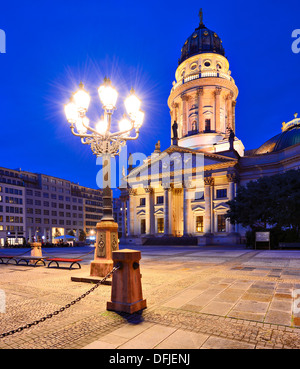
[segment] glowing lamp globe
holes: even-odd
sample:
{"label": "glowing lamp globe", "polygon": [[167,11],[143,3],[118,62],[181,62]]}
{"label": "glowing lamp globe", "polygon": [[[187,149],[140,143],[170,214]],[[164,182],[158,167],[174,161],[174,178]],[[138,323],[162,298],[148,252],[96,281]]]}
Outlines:
{"label": "glowing lamp globe", "polygon": [[99,96],[104,108],[108,110],[114,110],[116,107],[116,102],[118,97],[118,93],[115,88],[111,87],[111,82],[109,78],[105,78],[104,81],[103,85],[100,86],[98,90]]}
{"label": "glowing lamp globe", "polygon": [[74,101],[71,101],[67,104],[65,104],[64,109],[66,117],[68,122],[72,124],[76,123],[76,122],[78,118],[78,112],[76,104],[75,105]]}
{"label": "glowing lamp globe", "polygon": [[130,131],[132,128],[132,124],[126,117],[122,117],[124,118],[119,122],[119,128],[121,132],[123,132]]}
{"label": "glowing lamp globe", "polygon": [[90,102],[90,97],[88,93],[84,88],[84,87],[83,83],[80,83],[79,88],[75,94],[74,93],[73,98],[79,112],[81,113],[85,113],[87,110],[89,106]]}
{"label": "glowing lamp globe", "polygon": [[76,128],[79,133],[85,133],[87,132],[87,128],[89,124],[89,119],[86,117],[82,117],[84,118],[78,118],[76,122]]}
{"label": "glowing lamp globe", "polygon": [[139,110],[135,116],[134,121],[134,125],[135,129],[140,129],[141,125],[142,126],[144,119],[145,113],[143,111]]}
{"label": "glowing lamp globe", "polygon": [[135,91],[132,89],[131,88],[130,95],[125,101],[125,105],[127,112],[129,115],[130,116],[135,116],[138,112],[140,108],[141,104],[141,102],[135,94]]}
{"label": "glowing lamp globe", "polygon": [[96,128],[97,132],[101,134],[101,135],[105,135],[108,129],[108,122],[105,120],[103,119],[101,120],[97,123]]}

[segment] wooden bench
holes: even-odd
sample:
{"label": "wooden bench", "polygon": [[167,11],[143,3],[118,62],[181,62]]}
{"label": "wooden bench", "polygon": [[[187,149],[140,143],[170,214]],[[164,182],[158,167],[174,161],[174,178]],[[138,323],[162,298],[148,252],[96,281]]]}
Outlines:
{"label": "wooden bench", "polygon": [[59,263],[71,263],[69,269],[72,269],[73,265],[77,264],[80,270],[81,268],[80,261],[81,263],[82,259],[78,259],[60,258],[46,258],[47,261],[49,261],[48,265],[48,269],[52,263],[55,263],[57,268],[59,268]]}

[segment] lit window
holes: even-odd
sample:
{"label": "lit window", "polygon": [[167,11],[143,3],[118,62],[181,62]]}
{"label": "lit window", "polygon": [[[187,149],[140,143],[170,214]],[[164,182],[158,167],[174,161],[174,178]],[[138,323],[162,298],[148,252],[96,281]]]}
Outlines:
{"label": "lit window", "polygon": [[196,216],[196,232],[202,233],[203,231],[203,216]]}
{"label": "lit window", "polygon": [[164,233],[164,218],[158,218],[157,221],[157,232],[160,233]]}
{"label": "lit window", "polygon": [[217,226],[218,232],[226,232],[226,219],[224,214],[220,215],[218,215],[217,218]]}

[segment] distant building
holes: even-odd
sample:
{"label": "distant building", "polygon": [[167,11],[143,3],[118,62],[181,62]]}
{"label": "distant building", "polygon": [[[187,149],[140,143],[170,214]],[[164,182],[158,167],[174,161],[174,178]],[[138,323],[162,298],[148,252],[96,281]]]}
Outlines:
{"label": "distant building", "polygon": [[126,202],[124,206],[124,204],[122,200],[122,198],[113,198],[113,214],[115,222],[119,223],[118,224],[118,229],[119,237],[125,237],[124,231],[125,233],[126,231],[126,222],[124,225],[123,221],[126,220],[126,216],[123,216],[123,213],[126,212]]}
{"label": "distant building", "polygon": [[22,244],[25,240],[30,242],[34,241],[53,242],[55,238],[60,237],[66,241],[65,235],[73,235],[78,239],[81,231],[83,231],[88,235],[92,230],[96,231],[96,223],[100,220],[102,212],[102,191],[83,187],[66,180],[43,174],[38,174],[25,171],[0,168],[0,245],[3,246],[6,242],[10,244]]}

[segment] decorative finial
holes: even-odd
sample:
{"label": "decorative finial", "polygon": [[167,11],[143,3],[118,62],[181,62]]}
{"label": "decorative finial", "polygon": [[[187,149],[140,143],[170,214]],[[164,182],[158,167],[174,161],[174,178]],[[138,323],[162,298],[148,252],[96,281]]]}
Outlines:
{"label": "decorative finial", "polygon": [[298,113],[295,113],[294,116],[296,120],[298,116]]}
{"label": "decorative finial", "polygon": [[199,12],[200,24],[201,25],[203,25],[203,14],[202,7]]}

